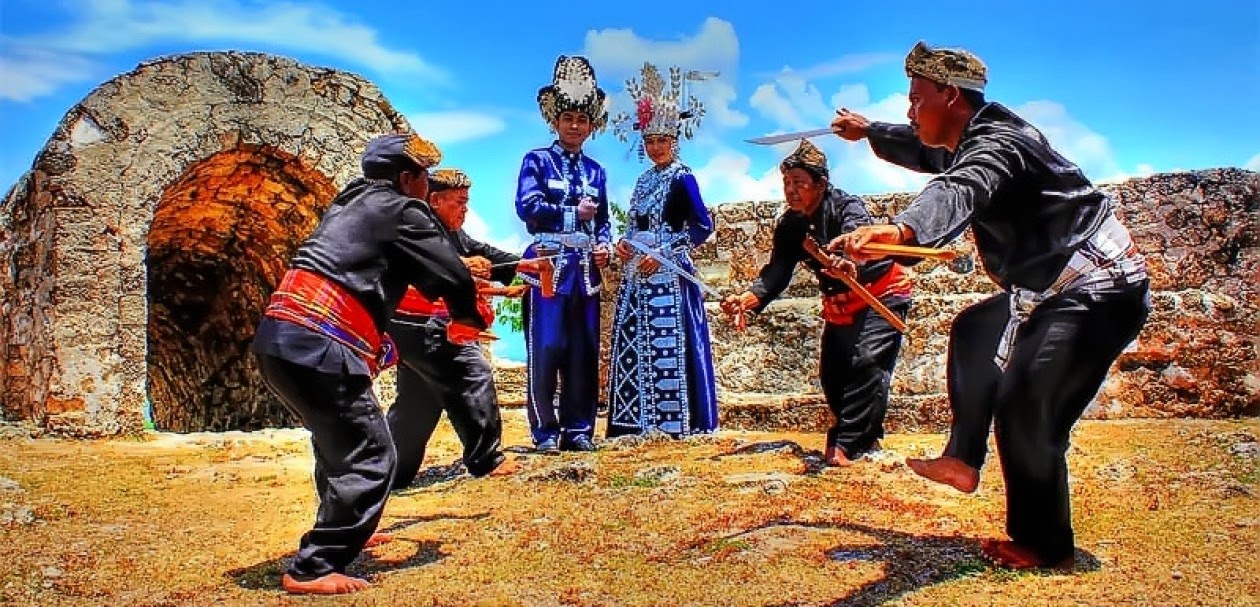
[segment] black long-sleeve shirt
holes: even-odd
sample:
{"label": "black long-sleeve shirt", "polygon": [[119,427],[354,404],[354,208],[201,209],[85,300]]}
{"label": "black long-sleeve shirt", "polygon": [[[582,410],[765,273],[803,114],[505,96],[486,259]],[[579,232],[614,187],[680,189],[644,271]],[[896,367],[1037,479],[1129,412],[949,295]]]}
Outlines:
{"label": "black long-sleeve shirt", "polygon": [[425,202],[401,194],[389,182],[360,179],[349,184],[332,203],[314,232],[299,248],[291,263],[291,267],[312,270],[342,286],[366,308],[379,329],[384,329],[410,283],[429,299],[445,299],[453,321],[486,328],[476,309],[476,287],[472,277],[453,245],[452,237]]}
{"label": "black long-sleeve shirt", "polygon": [[[453,320],[484,329],[486,325],[476,308],[475,282],[459,256],[451,235],[442,225],[425,202],[401,194],[390,182],[376,180],[358,179],[347,185],[331,204],[317,228],[300,247],[290,263],[291,267],[314,271],[344,288],[367,310],[379,331],[384,332],[409,284],[428,297],[445,299]],[[324,372],[369,375],[368,364],[332,339],[299,326],[265,317],[259,326],[252,347],[257,353],[274,356]]]}
{"label": "black long-sleeve shirt", "polygon": [[985,268],[1004,290],[1017,286],[1040,292],[1053,284],[1074,252],[1093,235],[1111,211],[1110,198],[1093,186],[1077,167],[1052,149],[1045,137],[1034,127],[999,103],[988,103],[973,116],[954,152],[924,147],[909,126],[872,122],[867,132],[872,149],[880,158],[916,171],[938,174],[894,221],[913,228],[918,243],[935,247],[951,242],[970,225]]}
{"label": "black long-sleeve shirt", "polygon": [[[758,279],[748,288],[760,301],[755,310],[760,312],[789,286],[795,266],[800,262],[817,276],[819,288],[824,295],[831,295],[851,290],[843,282],[824,273],[822,264],[806,253],[802,245],[806,235],[812,235],[824,248],[830,240],[859,226],[872,224],[870,215],[861,199],[833,187],[826,194],[811,216],[790,210],[785,212],[775,225],[770,260],[761,268]],[[892,269],[894,261],[887,259],[858,265],[858,282],[870,285]],[[909,297],[897,294],[881,298],[886,305],[895,305],[907,302]]]}

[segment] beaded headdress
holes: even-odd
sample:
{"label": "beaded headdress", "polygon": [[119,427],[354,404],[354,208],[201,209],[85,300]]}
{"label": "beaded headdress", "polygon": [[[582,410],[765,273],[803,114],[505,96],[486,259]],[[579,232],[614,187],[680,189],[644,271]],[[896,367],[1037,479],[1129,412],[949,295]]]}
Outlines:
{"label": "beaded headdress", "polygon": [[606,93],[598,87],[594,69],[585,57],[560,55],[557,59],[553,72],[553,83],[539,89],[537,99],[542,116],[548,125],[553,125],[564,111],[578,111],[584,113],[590,118],[594,132],[602,130],[607,122]]}
{"label": "beaded headdress", "polygon": [[630,141],[636,130],[641,137],[635,144],[642,158],[641,136],[663,135],[684,139],[690,139],[705,113],[704,105],[694,97],[687,94],[685,87],[687,81],[702,80],[718,74],[693,71],[684,73],[679,67],[671,67],[668,71],[668,83],[654,65],[645,62],[638,77],[627,80],[627,91],[636,106],[633,115],[622,112],[613,118],[615,135],[623,142]]}

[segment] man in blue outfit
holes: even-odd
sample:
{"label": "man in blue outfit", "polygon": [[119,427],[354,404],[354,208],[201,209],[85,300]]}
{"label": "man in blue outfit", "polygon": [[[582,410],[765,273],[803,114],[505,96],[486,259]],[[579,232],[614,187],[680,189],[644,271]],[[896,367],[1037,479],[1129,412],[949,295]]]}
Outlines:
{"label": "man in blue outfit", "polygon": [[[527,405],[532,437],[538,452],[594,451],[593,434],[597,410],[598,382],[599,314],[601,280],[600,269],[607,264],[611,238],[605,169],[583,153],[582,146],[594,131],[601,130],[606,123],[605,92],[597,86],[594,70],[583,56],[562,56],[557,59],[552,84],[539,90],[537,98],[542,116],[558,136],[551,146],[532,150],[524,156],[518,182],[515,210],[535,239],[525,252],[524,258],[550,258],[552,268],[548,275],[522,274],[531,287],[522,303],[527,341],[528,384]],[[559,379],[558,415],[555,403]]]}

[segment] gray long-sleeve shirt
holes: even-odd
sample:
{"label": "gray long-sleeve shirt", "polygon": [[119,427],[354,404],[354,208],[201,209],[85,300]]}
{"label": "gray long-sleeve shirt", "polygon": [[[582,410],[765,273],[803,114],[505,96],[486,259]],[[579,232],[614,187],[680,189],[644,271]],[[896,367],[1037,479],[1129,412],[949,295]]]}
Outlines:
{"label": "gray long-sleeve shirt", "polygon": [[1006,290],[1014,286],[1040,291],[1053,284],[1074,252],[1093,235],[1111,211],[1111,199],[1093,186],[1078,168],[1054,150],[1036,128],[1000,104],[988,103],[973,116],[954,152],[923,146],[909,126],[875,122],[868,127],[868,138],[875,154],[885,160],[916,171],[937,174],[909,206],[893,220],[913,229],[919,244],[936,247],[944,245],[958,236],[971,225],[978,250],[987,272]]}

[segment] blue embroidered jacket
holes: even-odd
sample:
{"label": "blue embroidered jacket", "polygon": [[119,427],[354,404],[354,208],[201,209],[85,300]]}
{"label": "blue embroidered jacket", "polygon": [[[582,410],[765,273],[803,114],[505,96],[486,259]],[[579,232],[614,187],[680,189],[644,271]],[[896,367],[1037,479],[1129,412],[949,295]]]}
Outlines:
{"label": "blue embroidered jacket", "polygon": [[[525,155],[520,171],[515,205],[518,217],[524,221],[528,232],[534,236],[534,241],[526,251],[524,258],[538,257],[540,248],[558,251],[562,254],[554,260],[556,294],[579,293],[591,295],[599,291],[600,273],[593,260],[592,253],[594,245],[611,243],[611,229],[605,170],[601,165],[584,154],[566,152],[556,140],[551,146],[532,150]],[[589,196],[598,206],[594,220],[583,222],[577,218],[577,206],[583,196]],[[523,276],[528,283],[538,285],[533,277]]]}

